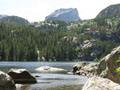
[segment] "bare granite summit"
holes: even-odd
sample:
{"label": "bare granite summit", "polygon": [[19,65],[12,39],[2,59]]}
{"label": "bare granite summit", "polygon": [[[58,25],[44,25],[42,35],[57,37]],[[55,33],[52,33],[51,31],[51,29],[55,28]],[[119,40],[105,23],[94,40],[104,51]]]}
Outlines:
{"label": "bare granite summit", "polygon": [[46,17],[45,16],[45,20],[59,20],[67,22],[74,22],[80,20],[79,13],[78,15],[78,10],[75,8],[62,9],[64,8],[57,10],[56,10],[52,13]]}

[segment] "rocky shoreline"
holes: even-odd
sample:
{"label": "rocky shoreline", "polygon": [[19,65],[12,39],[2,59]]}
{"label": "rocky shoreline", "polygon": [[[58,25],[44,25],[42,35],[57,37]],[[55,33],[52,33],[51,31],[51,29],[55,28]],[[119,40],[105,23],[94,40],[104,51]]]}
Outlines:
{"label": "rocky shoreline", "polygon": [[[120,58],[120,46],[118,46],[118,47],[112,50],[111,53],[104,57],[100,62],[96,64],[92,64],[87,62],[81,62],[75,65],[72,70],[73,74],[78,75],[83,75],[88,77],[88,80],[83,87],[82,90],[120,90]],[[8,71],[8,74],[1,71],[0,72],[0,90],[17,90],[15,89],[19,87],[15,84],[19,84],[28,83],[26,84],[33,83],[37,83],[37,81],[35,77],[31,75],[31,73],[25,69],[12,69]],[[42,71],[46,70],[48,71],[55,70],[60,71],[64,69],[50,67],[46,69],[46,67],[42,67]],[[41,67],[39,67],[39,70],[41,70]]]}
{"label": "rocky shoreline", "polygon": [[[24,69],[11,69],[7,72],[9,73],[5,73],[1,71],[0,72],[0,90],[17,90],[21,88],[22,87],[26,87],[26,84],[28,86],[29,85],[37,83],[37,77],[40,77],[38,76],[33,76],[28,70]],[[46,72],[55,72],[66,71],[64,69],[52,67],[47,66],[43,66],[38,68],[37,67],[37,71]]]}
{"label": "rocky shoreline", "polygon": [[35,77],[30,74],[30,72],[25,69],[10,69],[8,72],[8,74],[1,71],[0,72],[0,90],[14,90],[18,89],[21,85],[26,83],[29,84],[33,83],[37,83],[37,81]]}
{"label": "rocky shoreline", "polygon": [[88,76],[89,78],[85,85],[84,86],[82,90],[102,90],[100,89],[109,90],[120,90],[120,72],[116,70],[119,70],[120,66],[120,61],[119,63],[120,59],[119,61],[120,57],[120,46],[117,46],[119,47],[113,49],[111,53],[106,56],[97,64],[91,64],[87,62],[81,62],[75,65],[72,70],[73,74],[82,75]]}

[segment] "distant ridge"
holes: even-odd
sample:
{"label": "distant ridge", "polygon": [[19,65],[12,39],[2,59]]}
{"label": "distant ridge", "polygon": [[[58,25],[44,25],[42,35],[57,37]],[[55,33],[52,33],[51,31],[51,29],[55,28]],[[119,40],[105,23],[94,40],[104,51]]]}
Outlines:
{"label": "distant ridge", "polygon": [[96,17],[97,18],[111,17],[114,16],[120,16],[120,4],[113,4],[115,5],[111,5],[101,11]]}
{"label": "distant ridge", "polygon": [[1,18],[9,16],[8,15],[1,14],[0,17]]}
{"label": "distant ridge", "polygon": [[12,25],[21,24],[28,24],[29,23],[28,20],[25,19],[21,17],[15,16],[6,16],[8,15],[4,16],[1,18],[0,19],[0,23],[9,24],[14,24]]}

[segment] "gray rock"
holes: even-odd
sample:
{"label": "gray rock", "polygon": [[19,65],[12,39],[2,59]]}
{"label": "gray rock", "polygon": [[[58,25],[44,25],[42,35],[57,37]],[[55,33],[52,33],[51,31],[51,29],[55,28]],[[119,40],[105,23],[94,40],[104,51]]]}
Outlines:
{"label": "gray rock", "polygon": [[119,47],[113,49],[111,53],[104,57],[98,64],[94,65],[89,64],[85,63],[80,63],[74,66],[73,69],[73,73],[76,74],[82,75],[87,74],[89,76],[95,76],[93,75],[97,76],[110,79],[111,80],[116,83],[119,83],[120,85],[120,72],[116,72],[118,71],[115,69],[120,69],[120,46],[117,46]]}
{"label": "gray rock", "polygon": [[83,87],[82,90],[120,90],[120,85],[116,83],[115,83],[110,80],[106,78],[105,80],[105,78],[97,77],[92,77],[91,79],[90,77]]}
{"label": "gray rock", "polygon": [[98,65],[98,69],[97,72],[98,76],[107,78],[115,82],[120,84],[120,72],[117,72],[116,69],[120,67],[119,61],[118,64],[117,61],[120,60],[120,46],[118,46],[118,47],[113,49],[112,52],[103,58]]}
{"label": "gray rock", "polygon": [[16,88],[13,80],[10,76],[5,73],[1,71],[0,72],[0,90],[16,90]]}
{"label": "gray rock", "polygon": [[35,69],[36,71],[45,72],[57,72],[66,71],[64,69],[58,68],[47,66],[43,66]]}
{"label": "gray rock", "polygon": [[81,62],[77,64],[73,67],[72,71],[74,75],[75,74],[88,76],[91,76],[96,75],[97,69],[97,64],[91,64],[87,62]]}
{"label": "gray rock", "polygon": [[93,45],[94,44],[98,41],[96,40],[86,40],[81,44],[81,48],[84,49],[91,48]]}
{"label": "gray rock", "polygon": [[26,83],[24,84],[32,83],[36,83],[37,82],[35,77],[34,77],[25,69],[12,69],[10,70],[9,70],[8,74],[13,78],[14,82],[19,84],[23,84]]}
{"label": "gray rock", "polygon": [[55,11],[46,17],[45,20],[59,20],[67,22],[72,22],[80,20],[77,9],[75,8],[76,9],[70,8],[66,9],[60,9]]}

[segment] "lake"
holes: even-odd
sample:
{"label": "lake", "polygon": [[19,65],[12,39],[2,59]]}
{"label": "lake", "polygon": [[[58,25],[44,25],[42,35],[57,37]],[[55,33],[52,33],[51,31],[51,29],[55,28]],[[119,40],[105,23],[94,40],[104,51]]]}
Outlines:
{"label": "lake", "polygon": [[[79,62],[0,62],[0,70],[5,72],[7,73],[9,69],[14,68],[23,68],[29,70],[32,74],[32,75],[36,76],[36,75],[41,77],[37,77],[37,83],[35,84],[31,84],[27,85],[25,84],[23,85],[17,84],[17,88],[19,88],[16,90],[81,90],[81,89],[83,85],[87,80],[87,77],[84,76],[74,75],[69,71],[71,71],[73,66]],[[37,68],[43,66],[49,66],[53,67],[62,68],[68,71],[65,72],[49,73],[46,72],[46,73],[35,71],[36,67]]]}

